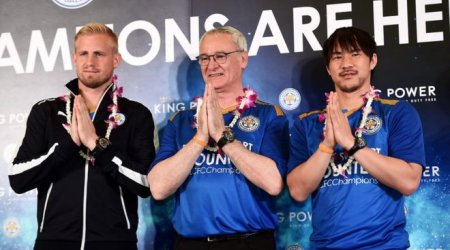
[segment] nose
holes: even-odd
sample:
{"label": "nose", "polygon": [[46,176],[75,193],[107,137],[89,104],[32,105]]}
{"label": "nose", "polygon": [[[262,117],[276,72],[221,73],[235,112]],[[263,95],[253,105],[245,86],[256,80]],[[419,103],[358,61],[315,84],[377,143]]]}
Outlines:
{"label": "nose", "polygon": [[349,54],[345,53],[343,56],[342,62],[341,64],[342,68],[348,68],[353,67],[353,62],[352,58],[353,59],[351,54]]}
{"label": "nose", "polygon": [[96,58],[95,55],[89,55],[88,54],[86,63],[88,66],[92,65],[96,64],[95,63]]}
{"label": "nose", "polygon": [[206,67],[208,68],[206,69],[213,69],[217,68],[218,64],[215,59],[214,56],[210,55],[212,56],[209,56],[209,61]]}

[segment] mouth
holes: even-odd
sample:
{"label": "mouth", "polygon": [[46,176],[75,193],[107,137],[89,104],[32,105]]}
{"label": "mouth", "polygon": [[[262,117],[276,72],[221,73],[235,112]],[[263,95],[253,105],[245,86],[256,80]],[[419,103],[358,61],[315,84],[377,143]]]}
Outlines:
{"label": "mouth", "polygon": [[346,70],[348,71],[344,71],[340,73],[339,72],[339,76],[346,78],[349,78],[354,76],[357,75],[358,72],[355,70]]}
{"label": "mouth", "polygon": [[214,78],[219,77],[225,75],[222,73],[211,73],[207,75],[209,78]]}

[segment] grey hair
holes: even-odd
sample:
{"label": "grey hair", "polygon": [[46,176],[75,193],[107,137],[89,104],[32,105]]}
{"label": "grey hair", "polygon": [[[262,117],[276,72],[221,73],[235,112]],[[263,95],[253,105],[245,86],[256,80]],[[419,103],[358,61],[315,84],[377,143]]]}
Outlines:
{"label": "grey hair", "polygon": [[239,50],[243,51],[247,51],[247,41],[244,35],[240,31],[233,27],[229,26],[222,26],[210,30],[203,34],[203,35],[200,40],[200,44],[201,44],[205,37],[209,35],[216,34],[230,34],[232,37],[233,42],[238,46]]}

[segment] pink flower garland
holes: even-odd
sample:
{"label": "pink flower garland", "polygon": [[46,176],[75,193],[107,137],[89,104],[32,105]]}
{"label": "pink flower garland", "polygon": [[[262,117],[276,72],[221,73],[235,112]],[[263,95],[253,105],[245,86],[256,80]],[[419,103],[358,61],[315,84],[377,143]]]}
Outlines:
{"label": "pink flower garland", "polygon": [[[118,100],[119,97],[122,97],[123,89],[122,87],[117,87],[117,82],[118,78],[116,74],[114,74],[112,79],[113,85],[112,89],[111,96],[113,103],[107,107],[108,111],[112,113],[105,122],[107,125],[107,130],[105,136],[109,140],[112,129],[118,128],[118,123],[115,118],[119,111]],[[65,102],[66,102],[66,123],[63,123],[62,125],[70,135],[70,130],[72,115],[70,108],[71,104],[71,92],[69,92],[65,95],[59,98]],[[80,150],[79,153],[85,159],[93,162],[94,158],[88,154],[87,154]]]}
{"label": "pink flower garland", "polygon": [[[368,115],[373,112],[372,103],[375,98],[379,98],[379,94],[380,90],[376,90],[374,86],[370,86],[370,90],[365,94],[361,97],[365,104],[362,109],[363,113],[362,112],[362,117],[360,123],[358,127],[355,131],[355,136],[361,138],[362,134],[365,129],[365,127]],[[346,171],[351,168],[351,164],[355,158],[352,156],[348,157],[347,161],[342,165],[342,163],[336,165],[335,161],[336,153],[334,153],[330,159],[330,164],[332,168],[334,173],[337,173],[341,175],[345,178],[347,178]],[[323,132],[321,135],[322,140],[325,136],[326,122],[326,114],[325,116],[326,110],[318,115],[318,119],[320,123],[324,123]],[[325,93],[327,104],[329,103],[329,94]],[[348,152],[344,151],[345,156],[348,156]]]}
{"label": "pink flower garland", "polygon": [[[234,116],[230,124],[226,127],[232,128],[243,113],[249,108],[256,107],[255,102],[257,98],[257,93],[253,90],[249,88],[243,88],[244,96],[240,96],[236,98],[237,103],[237,107],[234,112]],[[198,128],[197,120],[203,100],[202,97],[195,97],[193,101],[197,103],[197,108],[196,112],[194,116],[193,125],[194,128]],[[213,152],[217,152],[218,148],[215,141],[210,138],[208,144],[205,148],[209,151]]]}

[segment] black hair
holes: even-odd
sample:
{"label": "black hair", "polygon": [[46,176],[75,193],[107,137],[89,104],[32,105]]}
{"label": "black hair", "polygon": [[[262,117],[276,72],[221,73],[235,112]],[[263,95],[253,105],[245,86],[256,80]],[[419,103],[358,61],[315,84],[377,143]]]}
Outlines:
{"label": "black hair", "polygon": [[365,54],[370,58],[372,58],[373,54],[376,53],[376,43],[373,37],[367,32],[361,29],[353,27],[343,27],[335,30],[331,36],[324,42],[323,47],[323,57],[327,67],[333,54],[334,49],[339,45],[342,50],[349,52],[356,50],[357,51],[361,51]]}

